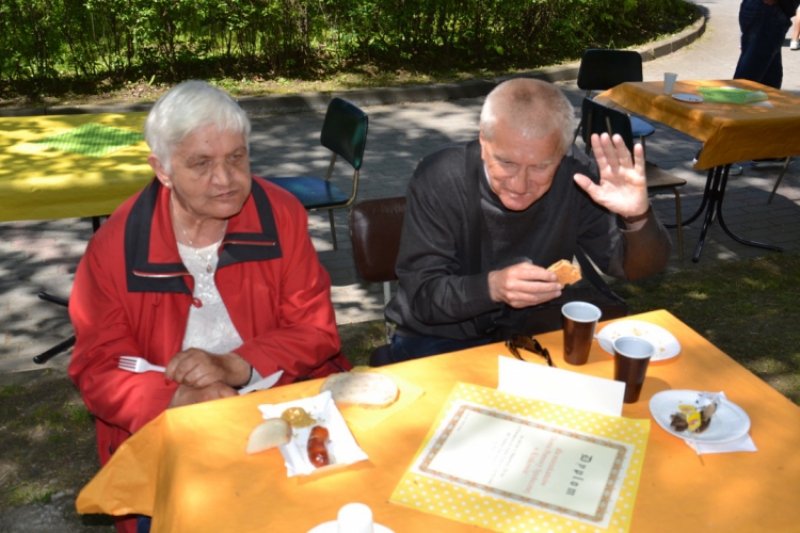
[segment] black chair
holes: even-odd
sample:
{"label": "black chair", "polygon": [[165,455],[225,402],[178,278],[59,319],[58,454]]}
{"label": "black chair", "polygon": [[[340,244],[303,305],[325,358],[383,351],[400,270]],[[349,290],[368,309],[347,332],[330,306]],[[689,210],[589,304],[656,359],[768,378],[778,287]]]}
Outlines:
{"label": "black chair", "polygon": [[[584,98],[579,129],[581,137],[586,145],[586,153],[591,152],[590,136],[594,133],[620,134],[628,148],[632,153],[634,144],[634,138],[631,128],[631,123],[627,114],[610,108],[589,98]],[[676,222],[679,258],[683,261],[683,243],[681,205],[679,188],[688,182],[663,170],[653,163],[646,162],[647,190],[652,193],[667,190],[673,191],[675,198]]]}
{"label": "black chair", "polygon": [[[367,282],[381,282],[384,287],[384,307],[391,299],[391,282],[397,280],[395,266],[399,250],[403,221],[406,205],[406,197],[394,197],[382,199],[368,200],[357,203],[350,212],[349,223],[355,266],[360,277]],[[388,355],[392,331],[392,325],[386,321],[386,344],[375,349],[370,358],[370,366],[381,366],[390,362]]]}
{"label": "black chair", "polygon": [[[33,357],[34,364],[44,364],[54,357],[74,346],[76,339],[74,335],[69,338],[56,345],[42,353]],[[68,300],[45,292],[39,292],[38,297],[43,300],[62,306],[68,307]],[[97,231],[101,224],[101,216],[92,216],[92,222],[93,232]]]}
{"label": "black chair", "polygon": [[[642,57],[638,52],[625,50],[603,49],[586,49],[583,54],[578,72],[577,86],[581,89],[586,91],[585,97],[590,98],[593,91],[604,91],[625,82],[639,82],[643,81]],[[630,117],[631,127],[633,136],[639,138],[644,145],[644,139],[655,131],[654,127],[643,120],[636,117]]]}
{"label": "black chair", "polygon": [[[334,222],[333,210],[346,209],[356,200],[360,169],[362,165],[368,130],[368,115],[354,105],[340,98],[333,98],[328,106],[322,128],[320,141],[322,145],[333,152],[325,178],[303,176],[299,177],[288,177],[266,178],[270,181],[286,189],[299,199],[305,208],[310,212],[328,210],[334,250],[338,248]],[[329,181],[332,175],[338,155],[353,166],[354,172],[351,192],[346,194]]]}

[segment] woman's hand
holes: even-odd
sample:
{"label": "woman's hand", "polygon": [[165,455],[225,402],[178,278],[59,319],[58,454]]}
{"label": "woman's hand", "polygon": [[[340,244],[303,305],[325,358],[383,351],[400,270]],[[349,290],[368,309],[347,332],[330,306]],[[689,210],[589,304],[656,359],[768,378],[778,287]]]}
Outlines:
{"label": "woman's hand", "polygon": [[242,386],[249,381],[252,369],[249,363],[233,352],[223,355],[214,355],[198,348],[190,348],[175,355],[166,366],[165,378],[176,382],[180,385],[196,388],[202,388],[210,386],[215,382],[221,382],[230,387]]}
{"label": "woman's hand", "polygon": [[178,407],[223,398],[236,396],[237,392],[232,388],[219,381],[217,381],[205,387],[197,388],[184,385],[179,385],[174,394],[167,408]]}

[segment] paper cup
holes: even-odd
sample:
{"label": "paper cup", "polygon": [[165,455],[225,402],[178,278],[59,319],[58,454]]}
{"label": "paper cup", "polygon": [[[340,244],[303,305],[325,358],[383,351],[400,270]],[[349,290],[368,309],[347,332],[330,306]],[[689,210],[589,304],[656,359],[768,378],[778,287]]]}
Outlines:
{"label": "paper cup", "polygon": [[614,379],[625,383],[624,403],[634,403],[638,401],[645,378],[646,372],[650,359],[655,353],[655,346],[648,341],[638,337],[618,337],[613,343],[614,355]]}
{"label": "paper cup", "polygon": [[587,362],[597,324],[602,314],[599,308],[587,302],[570,302],[562,306],[562,320],[564,344],[564,357],[566,362],[573,365],[582,365]]}
{"label": "paper cup", "polygon": [[344,506],[339,510],[337,522],[338,533],[374,533],[372,511],[367,505],[359,503],[351,503]]}
{"label": "paper cup", "polygon": [[677,77],[677,73],[665,72],[664,75],[664,83],[663,92],[670,95],[674,92],[674,87]]}

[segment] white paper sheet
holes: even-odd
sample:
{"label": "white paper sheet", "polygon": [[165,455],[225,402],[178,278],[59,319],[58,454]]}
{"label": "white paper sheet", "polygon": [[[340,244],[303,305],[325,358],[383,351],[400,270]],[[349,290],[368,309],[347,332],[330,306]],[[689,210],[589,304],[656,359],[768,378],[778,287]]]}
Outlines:
{"label": "white paper sheet", "polygon": [[499,355],[499,371],[498,390],[519,396],[567,406],[572,408],[600,413],[613,416],[621,416],[625,386],[622,382],[585,375],[568,370],[524,362]]}

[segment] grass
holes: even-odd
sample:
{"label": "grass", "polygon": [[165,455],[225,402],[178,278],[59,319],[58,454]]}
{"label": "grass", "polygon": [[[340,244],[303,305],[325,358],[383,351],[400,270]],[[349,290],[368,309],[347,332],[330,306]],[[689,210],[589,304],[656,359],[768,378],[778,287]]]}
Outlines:
{"label": "grass", "polygon": [[[800,405],[800,309],[797,303],[800,292],[800,254],[771,254],[759,259],[719,263],[709,268],[655,276],[634,282],[615,282],[612,287],[627,300],[636,313],[665,308],[792,401]],[[77,493],[89,480],[98,468],[91,415],[84,408],[76,389],[66,377],[53,373],[28,385],[0,386],[0,510],[46,501],[59,492]],[[343,349],[354,365],[365,365],[373,349],[384,342],[384,328],[382,320],[340,326]],[[92,519],[75,515],[74,521],[88,525]],[[109,522],[100,520],[98,524],[105,527]]]}

